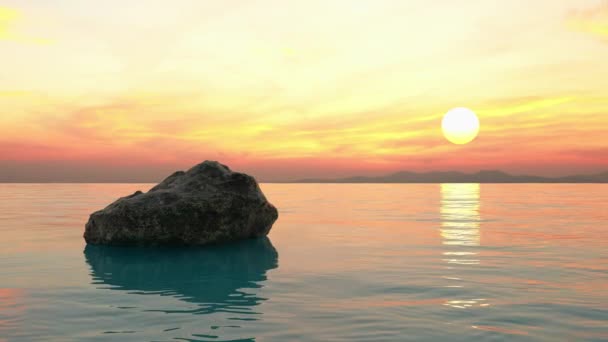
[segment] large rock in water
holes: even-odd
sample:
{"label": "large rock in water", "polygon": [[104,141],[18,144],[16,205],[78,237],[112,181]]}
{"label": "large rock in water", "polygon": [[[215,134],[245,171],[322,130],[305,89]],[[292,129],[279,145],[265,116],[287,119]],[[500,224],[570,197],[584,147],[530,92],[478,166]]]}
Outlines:
{"label": "large rock in water", "polygon": [[105,208],[92,214],[85,228],[84,239],[91,244],[120,245],[203,245],[266,236],[278,217],[277,209],[267,201],[254,178],[246,174],[233,172],[226,166],[214,161],[206,161],[185,172],[181,171],[176,172],[145,193],[138,191],[131,195],[119,199]]}

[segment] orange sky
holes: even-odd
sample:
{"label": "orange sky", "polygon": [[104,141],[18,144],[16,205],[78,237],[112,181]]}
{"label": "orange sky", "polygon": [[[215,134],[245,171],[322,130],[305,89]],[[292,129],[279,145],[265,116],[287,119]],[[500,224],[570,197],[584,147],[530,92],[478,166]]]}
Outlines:
{"label": "orange sky", "polygon": [[[235,1],[105,1],[92,6],[79,1],[6,1],[0,7],[0,181],[152,181],[206,159],[215,159],[269,181],[311,177],[380,174],[401,170],[415,171],[501,169],[509,172],[548,175],[601,172],[608,169],[608,2],[595,0],[433,1]],[[480,136],[467,146],[452,145],[441,134],[441,118],[448,109],[463,106],[473,109],[481,120]]]}

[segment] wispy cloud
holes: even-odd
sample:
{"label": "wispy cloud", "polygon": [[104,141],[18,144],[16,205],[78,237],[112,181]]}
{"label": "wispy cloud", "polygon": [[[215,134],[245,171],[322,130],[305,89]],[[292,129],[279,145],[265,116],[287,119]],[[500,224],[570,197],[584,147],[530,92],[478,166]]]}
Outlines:
{"label": "wispy cloud", "polygon": [[23,13],[16,9],[0,6],[0,41],[12,41],[22,43],[38,44],[45,45],[54,42],[51,39],[33,36],[25,33],[18,29],[19,24],[23,23]]}
{"label": "wispy cloud", "polygon": [[4,97],[5,98],[12,98],[23,97],[31,95],[31,92],[27,91],[19,90],[0,90],[0,98]]}
{"label": "wispy cloud", "polygon": [[571,12],[567,20],[568,26],[575,30],[587,33],[601,38],[608,41],[608,1],[604,0],[602,3],[595,7]]}

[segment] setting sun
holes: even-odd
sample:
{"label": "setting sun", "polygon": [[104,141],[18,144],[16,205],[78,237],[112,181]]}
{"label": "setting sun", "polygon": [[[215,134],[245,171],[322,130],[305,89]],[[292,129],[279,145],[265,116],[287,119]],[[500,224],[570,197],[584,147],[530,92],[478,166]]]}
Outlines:
{"label": "setting sun", "polygon": [[455,108],[448,111],[445,115],[442,121],[442,131],[447,140],[455,144],[466,144],[475,139],[479,132],[479,121],[475,113],[469,109],[465,108]]}

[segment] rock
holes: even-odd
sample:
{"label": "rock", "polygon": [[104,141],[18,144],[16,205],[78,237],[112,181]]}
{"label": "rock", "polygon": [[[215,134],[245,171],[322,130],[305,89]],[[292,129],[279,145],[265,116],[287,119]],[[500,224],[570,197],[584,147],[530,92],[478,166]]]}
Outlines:
{"label": "rock", "polygon": [[278,217],[277,209],[267,201],[254,178],[246,174],[233,172],[226,166],[214,161],[206,161],[185,172],[181,171],[176,172],[145,193],[138,191],[131,195],[119,199],[105,208],[92,214],[85,228],[84,238],[87,243],[109,245],[205,245],[266,236]]}

